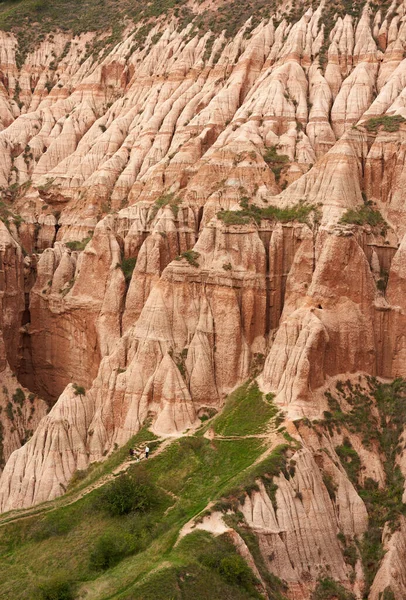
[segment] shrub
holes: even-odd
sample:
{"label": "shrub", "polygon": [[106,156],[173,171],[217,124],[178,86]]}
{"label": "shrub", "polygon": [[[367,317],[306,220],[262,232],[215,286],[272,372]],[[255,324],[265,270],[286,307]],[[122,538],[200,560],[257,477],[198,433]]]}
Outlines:
{"label": "shrub", "polygon": [[360,548],[365,578],[366,593],[368,592],[376,574],[380,562],[385,554],[382,545],[382,532],[380,528],[372,525],[365,533]]}
{"label": "shrub", "polygon": [[386,223],[379,211],[372,208],[370,203],[367,203],[362,206],[355,209],[351,209],[347,210],[341,218],[340,223],[346,224],[350,224],[363,225],[368,224],[373,227],[386,225]]}
{"label": "shrub", "polygon": [[44,515],[44,517],[35,524],[31,534],[32,539],[36,541],[40,541],[55,537],[64,535],[71,531],[75,524],[71,517],[69,512],[52,511],[48,514]]}
{"label": "shrub", "polygon": [[300,203],[292,207],[282,208],[273,206],[269,206],[263,209],[262,210],[261,215],[263,219],[270,219],[282,222],[291,222],[293,221],[306,222],[311,212],[315,210],[313,206]]}
{"label": "shrub", "polygon": [[202,437],[188,436],[180,439],[180,446],[186,450],[191,450],[196,453],[202,450],[204,446],[204,441]]}
{"label": "shrub", "polygon": [[77,469],[73,474],[69,482],[69,488],[72,488],[82,481],[87,477],[88,473],[88,469]]}
{"label": "shrub", "polygon": [[266,150],[264,154],[264,159],[267,164],[276,163],[283,163],[283,164],[289,161],[289,157],[286,155],[278,155],[277,151],[277,147],[276,145],[266,148]]}
{"label": "shrub", "polygon": [[336,582],[330,578],[324,578],[319,581],[315,590],[312,595],[312,600],[355,600],[355,596],[350,592],[345,589],[342,585]]}
{"label": "shrub", "polygon": [[103,535],[97,540],[93,549],[90,555],[90,568],[97,571],[102,570],[106,570],[114,566],[124,558],[136,552],[138,549],[135,538],[128,533],[120,532],[113,533],[107,533]]}
{"label": "shrub", "polygon": [[243,225],[248,224],[252,219],[248,216],[242,214],[242,211],[237,211],[223,210],[217,213],[217,218],[224,222],[227,225]]}
{"label": "shrub", "polygon": [[389,276],[389,272],[386,270],[381,268],[380,274],[380,278],[378,279],[376,284],[379,291],[385,292],[387,287]]}
{"label": "shrub", "polygon": [[123,258],[120,266],[123,272],[127,285],[131,280],[132,276],[136,263],[136,258],[134,257],[131,257],[127,258]]}
{"label": "shrub", "polygon": [[278,155],[277,150],[277,146],[272,146],[267,148],[263,157],[266,163],[269,165],[275,176],[275,180],[279,183],[281,172],[284,167],[289,161],[289,157],[286,155]]}
{"label": "shrub", "polygon": [[360,469],[361,463],[359,456],[352,446],[348,438],[345,438],[342,445],[335,448],[336,452],[339,457],[342,464],[345,469],[350,480],[354,483],[356,483],[358,478],[358,474]]}
{"label": "shrub", "polygon": [[388,585],[383,592],[383,594],[381,598],[381,600],[396,600],[395,597],[394,593]]}
{"label": "shrub", "polygon": [[10,421],[14,421],[14,417],[13,406],[11,402],[9,401],[6,406],[6,414]]}
{"label": "shrub", "polygon": [[222,536],[217,542],[218,546],[213,548],[210,553],[201,554],[198,558],[200,562],[211,570],[216,571],[228,584],[244,588],[250,592],[255,592],[255,584],[258,583],[247,563],[240,555],[236,553],[235,549],[226,536]]}
{"label": "shrub", "polygon": [[351,544],[347,546],[346,546],[343,553],[346,563],[349,564],[354,570],[357,560],[357,553],[355,545]]}
{"label": "shrub", "polygon": [[17,404],[20,404],[18,405],[23,406],[25,399],[25,395],[22,389],[18,387],[12,397],[14,402]]}
{"label": "shrub", "polygon": [[42,600],[74,600],[75,596],[74,591],[74,587],[72,582],[68,580],[60,578],[54,578],[38,586],[38,597]]}
{"label": "shrub", "polygon": [[235,555],[227,556],[220,560],[219,573],[229,584],[238,586],[246,589],[250,589],[251,585],[256,583],[256,579],[248,565],[240,555],[236,554]]}
{"label": "shrub", "polygon": [[336,495],[337,487],[332,478],[329,474],[325,473],[324,475],[323,473],[323,482],[326,488],[329,495],[330,499],[334,501],[336,497]]}
{"label": "shrub", "polygon": [[179,261],[183,259],[187,260],[188,263],[192,266],[198,268],[199,264],[197,260],[199,256],[198,252],[191,250],[189,250],[184,252],[180,255],[175,258],[175,260]]}
{"label": "shrub", "polygon": [[86,395],[86,391],[84,387],[79,385],[75,383],[73,385],[74,390],[74,394],[75,396],[79,396]]}
{"label": "shrub", "polygon": [[201,421],[202,422],[206,421],[212,418],[217,414],[217,410],[215,408],[209,407],[203,407],[203,408],[199,410],[204,411],[199,417]]}
{"label": "shrub", "polygon": [[135,511],[145,512],[149,510],[153,507],[156,495],[155,489],[144,470],[134,466],[125,473],[119,476],[112,482],[105,487],[100,494],[98,503],[99,507],[113,516],[120,516]]}

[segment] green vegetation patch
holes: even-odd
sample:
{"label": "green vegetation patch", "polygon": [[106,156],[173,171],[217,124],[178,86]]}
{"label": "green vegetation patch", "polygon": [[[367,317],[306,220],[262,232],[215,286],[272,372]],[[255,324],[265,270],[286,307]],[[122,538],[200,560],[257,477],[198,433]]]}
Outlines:
{"label": "green vegetation patch", "polygon": [[387,225],[379,210],[375,209],[371,201],[366,201],[362,206],[352,209],[347,210],[341,218],[339,223],[348,224],[353,224],[362,226],[367,224],[373,227],[382,227],[386,230]]}
{"label": "green vegetation patch", "polygon": [[[12,31],[17,35],[19,43],[17,58],[18,68],[22,65],[28,52],[32,51],[49,33],[57,30],[70,31],[75,35],[90,31],[98,33],[109,32],[104,38],[98,37],[87,45],[86,56],[104,54],[121,40],[124,29],[129,22],[140,25],[135,37],[135,43],[140,46],[144,45],[146,37],[159,17],[177,18],[179,30],[192,23],[192,34],[202,35],[210,29],[217,37],[223,30],[227,38],[232,39],[250,18],[250,24],[245,30],[245,37],[249,38],[260,22],[274,16],[274,25],[278,26],[283,17],[290,23],[296,23],[313,3],[312,0],[305,0],[287,8],[280,0],[252,0],[249,4],[236,0],[227,0],[221,4],[201,10],[197,13],[185,0],[153,0],[147,3],[137,0],[88,0],[84,3],[76,0],[3,0],[0,3],[0,28],[5,31]],[[326,2],[321,16],[321,21],[324,27],[324,39],[319,55],[320,63],[323,69],[327,61],[327,52],[329,44],[329,37],[338,16],[343,17],[348,14],[358,20],[366,0],[338,0],[334,3]],[[59,56],[55,56],[51,63],[51,69],[56,70],[60,61],[65,57],[69,50],[69,41]],[[370,3],[373,14],[379,9],[384,12],[388,5],[388,0],[383,0],[378,3]]]}
{"label": "green vegetation patch", "polygon": [[401,115],[395,115],[393,116],[385,115],[378,117],[372,118],[362,124],[364,125],[369,132],[377,133],[379,129],[383,128],[384,131],[389,132],[395,132],[399,130],[401,124],[406,121]]}
{"label": "green vegetation patch", "polygon": [[14,222],[18,230],[21,224],[24,220],[21,216],[14,213],[10,207],[9,202],[12,202],[17,199],[21,189],[21,187],[16,184],[12,184],[6,191],[0,189],[1,196],[8,199],[7,203],[0,201],[0,219],[6,226],[9,230],[10,225],[10,221]]}
{"label": "green vegetation patch", "polygon": [[163,208],[169,206],[176,219],[178,215],[179,210],[179,206],[182,201],[180,198],[176,197],[174,193],[165,193],[160,196],[155,202],[150,213],[149,218],[150,221],[154,219],[158,211]]}
{"label": "green vegetation patch", "polygon": [[197,531],[184,538],[168,557],[173,566],[160,569],[152,573],[146,580],[132,587],[130,592],[123,593],[119,598],[123,600],[160,600],[194,598],[200,600],[212,600],[216,598],[221,598],[227,600],[246,600],[254,598],[262,599],[256,588],[257,581],[247,563],[237,552],[234,546],[226,534],[215,537],[206,532]]}
{"label": "green vegetation patch", "polygon": [[37,589],[37,598],[40,600],[75,600],[76,595],[75,592],[75,587],[72,581],[64,577],[59,576],[39,585]]}
{"label": "green vegetation patch", "polygon": [[[210,29],[216,34],[220,34],[224,29],[227,37],[232,38],[248,19],[252,19],[251,25],[246,32],[247,37],[262,19],[268,19],[282,4],[280,0],[253,0],[251,4],[242,3],[237,0],[228,0],[220,6],[195,13],[187,5],[186,0],[155,0],[145,3],[140,0],[89,0],[85,3],[74,0],[54,0],[50,3],[46,0],[3,0],[0,4],[0,29],[7,31],[13,31],[19,36],[19,50],[18,65],[21,66],[27,53],[35,48],[38,43],[44,39],[45,35],[56,30],[72,31],[75,36],[88,31],[103,32],[110,28],[110,35],[95,41],[89,49],[89,53],[96,54],[100,51],[111,47],[120,40],[126,24],[126,20],[141,24],[135,40],[141,45],[158,18],[167,15],[177,17],[180,29],[193,22],[195,33],[203,33]],[[306,0],[302,5],[289,13],[284,12],[290,20],[298,19],[312,2]],[[69,50],[65,47],[60,56],[54,59],[52,67],[56,68],[59,62]]]}
{"label": "green vegetation patch", "polygon": [[25,395],[22,389],[20,388],[16,388],[16,390],[12,397],[13,401],[21,407],[22,407],[25,401]]}
{"label": "green vegetation patch", "polygon": [[359,471],[360,471],[361,463],[359,456],[353,447],[351,443],[348,438],[344,438],[342,445],[336,447],[335,450],[340,459],[342,464],[345,469],[350,480],[355,484],[357,483]]}
{"label": "green vegetation patch", "polygon": [[336,582],[330,578],[324,578],[319,580],[316,588],[312,595],[311,600],[355,600],[355,596],[351,592],[347,590],[340,584]]}
{"label": "green vegetation patch", "polygon": [[285,592],[287,592],[287,585],[270,571],[265,563],[262,553],[260,549],[258,539],[256,535],[246,523],[242,513],[232,515],[226,515],[224,518],[225,522],[235,529],[245,542],[253,558],[257,568],[265,585],[269,600],[286,600]]}
{"label": "green vegetation patch", "polygon": [[200,267],[199,266],[198,259],[200,255],[199,254],[199,253],[193,250],[187,250],[180,255],[175,258],[175,260],[180,261],[184,259],[192,266],[196,268]]}
{"label": "green vegetation patch", "polygon": [[272,451],[270,455],[236,479],[225,490],[220,500],[213,505],[212,510],[224,512],[233,511],[238,511],[239,504],[244,504],[247,495],[259,490],[258,480],[262,481],[276,511],[277,508],[276,497],[276,492],[278,488],[273,479],[282,473],[287,479],[294,476],[294,461],[290,461],[288,454],[298,448],[287,444],[281,444]]}
{"label": "green vegetation patch", "polygon": [[[107,486],[97,489],[71,505],[57,508],[49,513],[31,517],[0,527],[0,596],[25,599],[34,598],[39,584],[48,583],[50,572],[63,580],[72,581],[71,572],[77,587],[87,581],[87,586],[99,586],[98,581],[113,569],[109,584],[112,594],[132,586],[131,590],[144,589],[143,582],[147,574],[163,563],[173,562],[174,581],[178,582],[178,554],[168,555],[172,551],[180,529],[188,520],[203,510],[212,498],[220,497],[224,490],[248,468],[263,451],[262,440],[255,439],[217,440],[212,441],[192,436],[173,442],[160,455],[154,456],[153,443],[149,443],[152,452],[148,461],[133,464],[131,471],[134,475],[145,469],[149,491],[154,490],[152,504],[144,505],[142,510],[132,506],[128,513],[126,501],[124,514],[112,514],[105,504],[106,494],[114,498],[113,490],[121,489],[121,475]],[[121,462],[128,457],[128,448],[119,450],[102,465],[94,467],[99,477],[111,472],[117,462]],[[235,587],[226,581],[226,564],[213,574],[221,592],[231,586],[229,593],[236,593]],[[196,563],[196,587],[213,572],[211,567]],[[95,471],[90,470],[86,478],[81,480],[67,496],[92,482]],[[23,576],[27,569],[34,574],[27,586],[27,578]],[[133,485],[123,486],[125,501],[129,497],[127,492]],[[151,439],[152,434],[145,431],[140,439]],[[241,590],[241,598],[250,597],[247,592]],[[241,565],[235,564],[236,578]],[[130,447],[134,447],[137,441],[133,439]],[[54,503],[57,507],[62,498]]]}
{"label": "green vegetation patch", "polygon": [[289,161],[289,157],[286,155],[279,155],[277,146],[273,145],[273,146],[267,148],[263,157],[265,161],[270,167],[274,174],[276,182],[279,183],[282,170]]}
{"label": "green vegetation patch", "polygon": [[157,491],[156,487],[151,484],[145,470],[138,465],[134,465],[129,469],[120,475],[110,483],[105,486],[99,498],[99,508],[105,510],[112,516],[121,516],[135,511],[144,512],[151,509],[155,502]]}
{"label": "green vegetation patch", "polygon": [[113,451],[109,457],[102,462],[97,462],[91,463],[87,469],[81,470],[75,472],[68,487],[68,494],[77,492],[92,484],[100,478],[113,471],[128,458],[130,449],[148,443],[152,453],[157,448],[158,444],[156,435],[149,431],[147,422],[136,435],[131,438],[125,445]]}
{"label": "green vegetation patch", "polygon": [[380,600],[396,600],[394,593],[390,587],[391,586],[387,586],[383,592],[382,596],[381,596]]}
{"label": "green vegetation patch", "polygon": [[132,276],[136,263],[136,257],[130,257],[126,258],[122,258],[122,260],[120,266],[123,272],[125,279],[126,283],[129,284],[131,280]]}
{"label": "green vegetation patch", "polygon": [[[323,7],[321,17],[321,22],[323,26],[323,41],[319,53],[319,63],[321,68],[324,72],[328,59],[328,49],[330,45],[330,35],[336,23],[337,16],[343,18],[347,15],[352,16],[356,23],[361,17],[363,7],[365,6],[365,0],[337,0],[334,2],[326,2]],[[381,0],[377,3],[371,2],[370,6],[373,15],[380,9],[383,13],[390,7],[390,0]]]}
{"label": "green vegetation patch", "polygon": [[73,384],[74,394],[76,396],[82,396],[86,395],[86,391],[84,387],[82,386],[80,386],[76,383]]}
{"label": "green vegetation patch", "polygon": [[250,203],[248,198],[244,197],[240,202],[241,210],[236,211],[226,210],[222,210],[217,213],[217,217],[227,225],[243,225],[254,221],[255,223],[260,224],[262,220],[278,221],[283,223],[287,223],[296,221],[309,224],[311,213],[317,221],[318,217],[318,211],[314,205],[303,203],[299,203],[291,207],[282,208],[271,205],[261,208],[254,204]]}
{"label": "green vegetation patch", "polygon": [[216,418],[213,427],[216,433],[222,435],[227,436],[257,434],[265,432],[271,419],[277,415],[278,409],[273,405],[271,400],[267,400],[260,391],[256,382],[253,383],[249,382],[239,388],[228,397],[224,408],[220,415]]}
{"label": "green vegetation patch", "polygon": [[[90,597],[111,596],[122,598],[210,598],[223,597],[232,599],[259,598],[257,583],[251,571],[226,537],[212,538],[208,533],[196,532],[175,546],[180,529],[184,524],[202,513],[210,501],[222,503],[243,501],[262,478],[274,502],[276,489],[272,479],[282,471],[288,478],[294,474],[290,443],[280,446],[259,463],[255,464],[266,447],[263,439],[249,436],[261,432],[265,421],[278,417],[271,396],[263,398],[255,384],[249,382],[233,395],[225,410],[214,423],[220,431],[233,436],[227,439],[206,439],[202,435],[186,436],[170,443],[161,453],[154,455],[157,443],[146,425],[125,447],[118,449],[102,463],[92,465],[86,470],[75,474],[65,496],[38,507],[38,514],[4,524],[0,528],[0,596],[28,600],[43,594],[74,593],[76,598],[86,588]],[[150,458],[139,463],[133,462],[128,470],[111,478],[112,473],[129,457],[129,448],[141,448],[147,442],[151,449]],[[282,583],[265,570],[260,575],[266,578],[270,599],[284,600]],[[68,505],[64,505],[108,474],[110,478],[107,483]],[[244,531],[245,536],[255,552],[255,540],[249,539],[249,531]],[[33,574],[27,583],[26,570]]]}
{"label": "green vegetation patch", "polygon": [[65,242],[66,246],[73,251],[83,251],[91,239],[91,237],[87,237],[80,241],[73,241]]}
{"label": "green vegetation patch", "polygon": [[154,475],[157,481],[166,489],[179,496],[188,504],[194,498],[198,501],[194,510],[187,511],[191,518],[202,510],[213,497],[221,497],[230,486],[232,481],[238,481],[241,477],[241,472],[249,467],[255,459],[260,455],[263,441],[257,438],[229,440],[216,440],[210,441],[202,437],[186,437],[173,444],[163,453],[155,458]]}

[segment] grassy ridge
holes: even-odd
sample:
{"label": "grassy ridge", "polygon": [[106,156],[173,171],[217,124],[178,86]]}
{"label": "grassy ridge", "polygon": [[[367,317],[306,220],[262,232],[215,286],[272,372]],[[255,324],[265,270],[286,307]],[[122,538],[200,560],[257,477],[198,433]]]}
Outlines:
{"label": "grassy ridge", "polygon": [[[132,514],[121,517],[113,517],[98,508],[102,487],[69,506],[60,508],[43,516],[34,517],[6,525],[0,529],[0,597],[28,599],[35,597],[36,586],[48,578],[50,572],[61,578],[71,578],[77,582],[89,581],[89,588],[95,590],[90,597],[103,598],[97,591],[101,582],[110,595],[129,585],[162,561],[163,555],[171,550],[182,525],[204,508],[211,498],[220,495],[230,481],[257,458],[262,450],[261,440],[216,441],[214,444],[203,438],[190,437],[176,441],[157,457],[151,458],[146,466],[151,481],[160,491],[157,506],[145,515]],[[134,554],[123,560],[104,575],[91,567],[91,555],[100,538],[109,534],[125,543],[126,536],[136,537],[139,544]],[[27,571],[33,574],[28,587],[25,577]]]}

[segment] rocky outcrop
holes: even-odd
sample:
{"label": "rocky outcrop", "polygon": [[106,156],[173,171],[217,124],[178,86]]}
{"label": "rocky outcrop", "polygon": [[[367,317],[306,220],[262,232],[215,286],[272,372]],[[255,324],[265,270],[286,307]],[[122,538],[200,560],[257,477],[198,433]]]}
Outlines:
{"label": "rocky outcrop", "polygon": [[22,251],[17,242],[15,241],[4,223],[0,220],[0,312],[1,354],[0,369],[5,367],[6,361],[16,370],[19,344],[19,331],[20,327],[23,323],[23,315],[25,307],[24,294],[24,259]]}
{"label": "rocky outcrop", "polygon": [[[367,527],[368,518],[365,506],[355,490],[345,477],[332,465],[340,482],[334,503],[323,482],[323,477],[310,452],[306,450],[302,450],[292,456],[295,466],[295,475],[291,478],[287,479],[282,475],[274,480],[277,487],[274,500],[271,499],[263,484],[259,483],[259,491],[252,492],[245,500],[241,510],[247,525],[257,536],[261,552],[269,570],[275,573],[286,582],[292,598],[309,598],[309,590],[320,577],[327,575],[351,588],[351,567],[346,564],[337,534],[341,531],[350,539],[363,534]],[[354,518],[352,522],[344,520],[350,513]]]}
{"label": "rocky outcrop", "polygon": [[29,308],[30,322],[26,329],[25,341],[30,358],[30,369],[26,365],[22,380],[30,388],[36,390],[52,402],[60,395],[67,383],[73,381],[86,387],[90,386],[96,374],[101,356],[105,355],[120,336],[121,326],[121,308],[125,287],[124,276],[119,266],[121,262],[120,247],[107,219],[97,227],[91,241],[83,252],[71,251],[59,242],[53,247],[45,250],[38,261],[36,282],[31,291]]}
{"label": "rocky outcrop", "polygon": [[379,570],[376,576],[369,596],[370,600],[377,600],[386,592],[387,596],[391,591],[394,598],[403,598],[406,583],[404,565],[404,561],[406,549],[405,540],[405,522],[402,516],[399,530],[392,535],[386,531],[385,550],[386,552]]}
{"label": "rocky outcrop", "polygon": [[[2,511],[27,506],[45,501],[60,495],[67,489],[61,484],[61,479],[68,482],[77,468],[85,468],[87,464],[87,456],[84,442],[91,417],[91,403],[89,398],[84,399],[81,395],[76,394],[74,388],[70,385],[47,416],[42,419],[33,436],[23,447],[13,452],[5,467],[2,478],[4,485],[0,498]],[[15,471],[20,473],[24,476],[18,479],[14,477]],[[27,454],[30,458],[27,462]]]}
{"label": "rocky outcrop", "polygon": [[20,386],[16,376],[17,361],[20,338],[20,327],[24,325],[25,312],[24,287],[25,271],[29,270],[29,260],[24,260],[20,247],[13,238],[4,224],[0,220],[0,469],[2,469],[13,451],[26,442],[33,433],[42,417],[46,414],[47,406],[44,401]]}

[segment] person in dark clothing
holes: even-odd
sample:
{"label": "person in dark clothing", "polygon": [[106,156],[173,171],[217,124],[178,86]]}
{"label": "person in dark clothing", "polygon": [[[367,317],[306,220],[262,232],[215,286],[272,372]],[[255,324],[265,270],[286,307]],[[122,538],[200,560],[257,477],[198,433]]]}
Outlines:
{"label": "person in dark clothing", "polygon": [[130,458],[133,459],[135,455],[134,449],[132,448],[130,448],[129,451]]}

